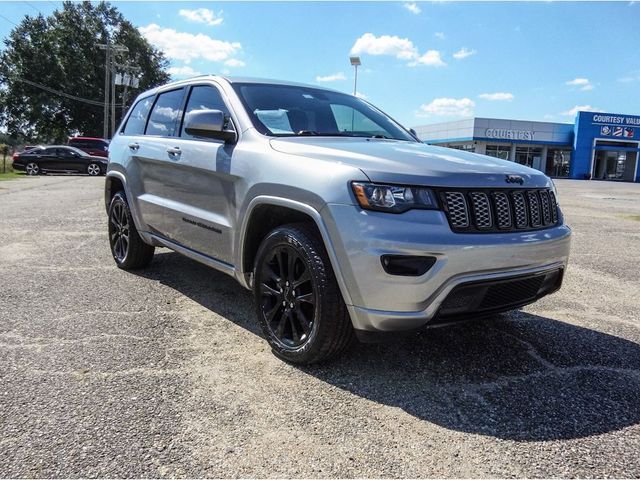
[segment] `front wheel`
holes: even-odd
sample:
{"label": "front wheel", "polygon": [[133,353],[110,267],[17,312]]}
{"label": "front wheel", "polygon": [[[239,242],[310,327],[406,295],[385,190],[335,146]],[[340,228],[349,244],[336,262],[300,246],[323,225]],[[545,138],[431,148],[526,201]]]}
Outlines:
{"label": "front wheel", "polygon": [[155,248],[145,243],[137,232],[126,198],[123,192],[118,192],[114,196],[110,204],[109,211],[109,221],[108,228],[109,238],[112,255],[118,267],[126,270],[140,268],[144,267],[150,263],[154,254]]}
{"label": "front wheel", "polygon": [[40,168],[38,164],[34,162],[30,162],[25,166],[25,170],[28,176],[29,175],[38,175],[40,172]]}
{"label": "front wheel", "polygon": [[88,175],[93,176],[99,176],[101,173],[101,169],[99,164],[95,163],[90,163],[87,167],[87,171]]}
{"label": "front wheel", "polygon": [[258,250],[254,271],[254,295],[257,315],[269,343],[276,355],[291,363],[308,364],[320,362],[336,356],[343,352],[354,338],[353,328],[322,241],[314,229],[306,224],[291,224],[274,229],[265,239]]}

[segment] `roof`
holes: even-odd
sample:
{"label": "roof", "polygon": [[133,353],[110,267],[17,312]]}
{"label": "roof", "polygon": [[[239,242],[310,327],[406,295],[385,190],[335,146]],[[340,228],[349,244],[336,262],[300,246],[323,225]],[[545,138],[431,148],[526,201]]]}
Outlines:
{"label": "roof", "polygon": [[106,139],[98,137],[93,137],[77,136],[73,136],[68,138],[70,139],[68,140],[96,140],[108,142]]}
{"label": "roof", "polygon": [[205,74],[175,81],[150,89],[142,93],[142,96],[145,96],[155,94],[158,90],[173,86],[178,86],[192,83],[197,80],[204,80],[208,79],[213,80],[223,80],[230,84],[239,83],[261,84],[286,85],[325,90],[330,91],[338,91],[336,90],[321,86],[283,80],[249,77],[244,77],[226,76],[211,74]]}

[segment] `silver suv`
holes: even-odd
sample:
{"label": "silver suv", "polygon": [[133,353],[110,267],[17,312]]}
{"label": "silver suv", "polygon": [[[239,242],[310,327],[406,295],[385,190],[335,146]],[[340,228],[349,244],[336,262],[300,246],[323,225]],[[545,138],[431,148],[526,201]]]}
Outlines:
{"label": "silver suv", "polygon": [[340,92],[294,83],[204,76],[152,89],[139,96],[110,144],[105,199],[109,217],[109,238],[115,263],[122,269],[142,268],[151,261],[155,247],[166,247],[233,276],[244,287],[254,290],[256,315],[275,354],[293,363],[313,363],[341,353],[355,337],[365,341],[377,340],[382,332],[403,331],[489,315],[528,304],[560,288],[568,256],[571,230],[564,224],[553,182],[541,172],[508,161],[422,144],[415,135],[368,102]]}

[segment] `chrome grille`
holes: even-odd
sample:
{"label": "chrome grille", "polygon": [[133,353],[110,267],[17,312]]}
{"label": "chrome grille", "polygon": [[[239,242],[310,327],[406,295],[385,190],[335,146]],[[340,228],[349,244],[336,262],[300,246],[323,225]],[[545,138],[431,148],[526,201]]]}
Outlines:
{"label": "chrome grille", "polygon": [[441,191],[440,194],[446,215],[452,230],[458,232],[497,232],[516,229],[524,231],[550,227],[558,223],[559,217],[557,202],[554,193],[547,189],[523,190],[470,190]]}

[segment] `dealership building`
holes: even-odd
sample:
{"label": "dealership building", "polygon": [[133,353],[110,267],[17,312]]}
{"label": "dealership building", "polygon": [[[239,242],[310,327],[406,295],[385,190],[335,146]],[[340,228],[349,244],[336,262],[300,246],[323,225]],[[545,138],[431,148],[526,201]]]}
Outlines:
{"label": "dealership building", "polygon": [[421,140],[429,144],[449,147],[505,159],[535,168],[553,177],[562,177],[578,179],[601,179],[634,182],[640,182],[639,156],[640,152],[640,116],[580,111],[573,124],[485,118],[474,118],[414,127]]}

